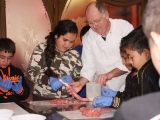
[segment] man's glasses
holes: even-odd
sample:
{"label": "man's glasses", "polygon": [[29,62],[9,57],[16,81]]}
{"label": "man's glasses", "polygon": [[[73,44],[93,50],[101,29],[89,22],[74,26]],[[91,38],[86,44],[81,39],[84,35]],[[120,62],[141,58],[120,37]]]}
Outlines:
{"label": "man's glasses", "polygon": [[104,16],[104,13],[101,18],[96,20],[92,22],[88,22],[89,27],[90,26],[93,26],[94,24],[98,25],[97,24],[101,22],[101,21]]}

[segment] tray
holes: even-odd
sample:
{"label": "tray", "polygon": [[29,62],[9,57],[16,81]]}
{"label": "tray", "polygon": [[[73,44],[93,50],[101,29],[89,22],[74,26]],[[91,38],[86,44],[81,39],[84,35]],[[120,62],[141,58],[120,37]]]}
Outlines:
{"label": "tray", "polygon": [[[51,103],[52,100],[48,100],[42,101],[33,101],[27,102],[30,104],[34,106],[51,106],[64,105],[69,105],[82,104],[86,104],[90,102],[82,102],[75,99],[69,98],[63,98],[63,100],[65,100],[69,101],[69,103],[65,103],[57,104]],[[58,99],[53,99],[53,100],[57,100]],[[60,99],[62,99],[61,97]]]}
{"label": "tray", "polygon": [[96,119],[100,120],[98,119],[111,118],[113,117],[116,110],[114,109],[110,112],[104,112],[101,116],[97,117],[87,117],[82,115],[80,111],[81,110],[69,111],[58,111],[57,113],[66,118],[70,120],[88,120],[86,119],[90,120],[89,119],[91,120]]}

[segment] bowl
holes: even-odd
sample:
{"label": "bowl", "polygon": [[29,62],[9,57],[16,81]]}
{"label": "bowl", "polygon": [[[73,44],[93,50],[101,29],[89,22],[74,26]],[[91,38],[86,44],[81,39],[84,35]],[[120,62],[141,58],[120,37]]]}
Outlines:
{"label": "bowl", "polygon": [[11,120],[9,119],[13,116],[14,112],[12,110],[8,109],[0,109],[0,120]]}
{"label": "bowl", "polygon": [[11,117],[11,120],[44,120],[47,118],[45,116],[37,114],[25,114],[21,115],[18,115]]}

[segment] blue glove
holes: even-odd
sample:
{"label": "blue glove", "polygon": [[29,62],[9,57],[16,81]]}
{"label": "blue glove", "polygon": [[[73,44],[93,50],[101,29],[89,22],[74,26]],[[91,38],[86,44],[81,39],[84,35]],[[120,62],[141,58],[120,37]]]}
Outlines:
{"label": "blue glove", "polygon": [[101,89],[102,95],[102,96],[111,97],[115,97],[117,93],[117,91],[114,91],[110,89],[102,87]]}
{"label": "blue glove", "polygon": [[49,84],[54,91],[56,91],[64,85],[56,78],[52,77],[51,78],[50,76]]}
{"label": "blue glove", "polygon": [[4,90],[8,90],[12,88],[12,84],[11,80],[8,79],[4,81],[2,79],[0,75],[0,88],[1,86]]}
{"label": "blue glove", "polygon": [[71,83],[72,81],[72,77],[69,75],[65,75],[67,76],[62,76],[62,80],[63,78],[67,83]]}
{"label": "blue glove", "polygon": [[102,96],[98,96],[97,98],[96,96],[92,102],[92,108],[101,107],[108,107],[112,105],[113,98],[111,97]]}
{"label": "blue glove", "polygon": [[22,76],[20,76],[20,79],[17,84],[15,81],[13,86],[12,84],[12,88],[14,92],[15,91],[17,93],[21,91],[22,89]]}
{"label": "blue glove", "polygon": [[63,120],[63,117],[58,114],[59,113],[54,113],[50,118],[50,120]]}

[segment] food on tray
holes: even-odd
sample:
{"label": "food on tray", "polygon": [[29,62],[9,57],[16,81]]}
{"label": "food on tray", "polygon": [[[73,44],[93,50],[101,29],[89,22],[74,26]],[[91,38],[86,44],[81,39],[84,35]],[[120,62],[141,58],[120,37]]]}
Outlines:
{"label": "food on tray", "polygon": [[64,104],[80,104],[84,102],[81,101],[72,99],[58,98],[56,99],[52,99],[54,100],[50,101],[50,104],[55,104],[59,105]]}
{"label": "food on tray", "polygon": [[80,108],[80,110],[82,114],[83,115],[87,117],[98,117],[104,112],[108,112],[112,111],[112,108],[89,108],[84,107]]}
{"label": "food on tray", "polygon": [[63,104],[68,104],[72,101],[68,99],[58,98],[60,99],[54,99],[49,103],[52,104],[58,104],[56,105]]}

